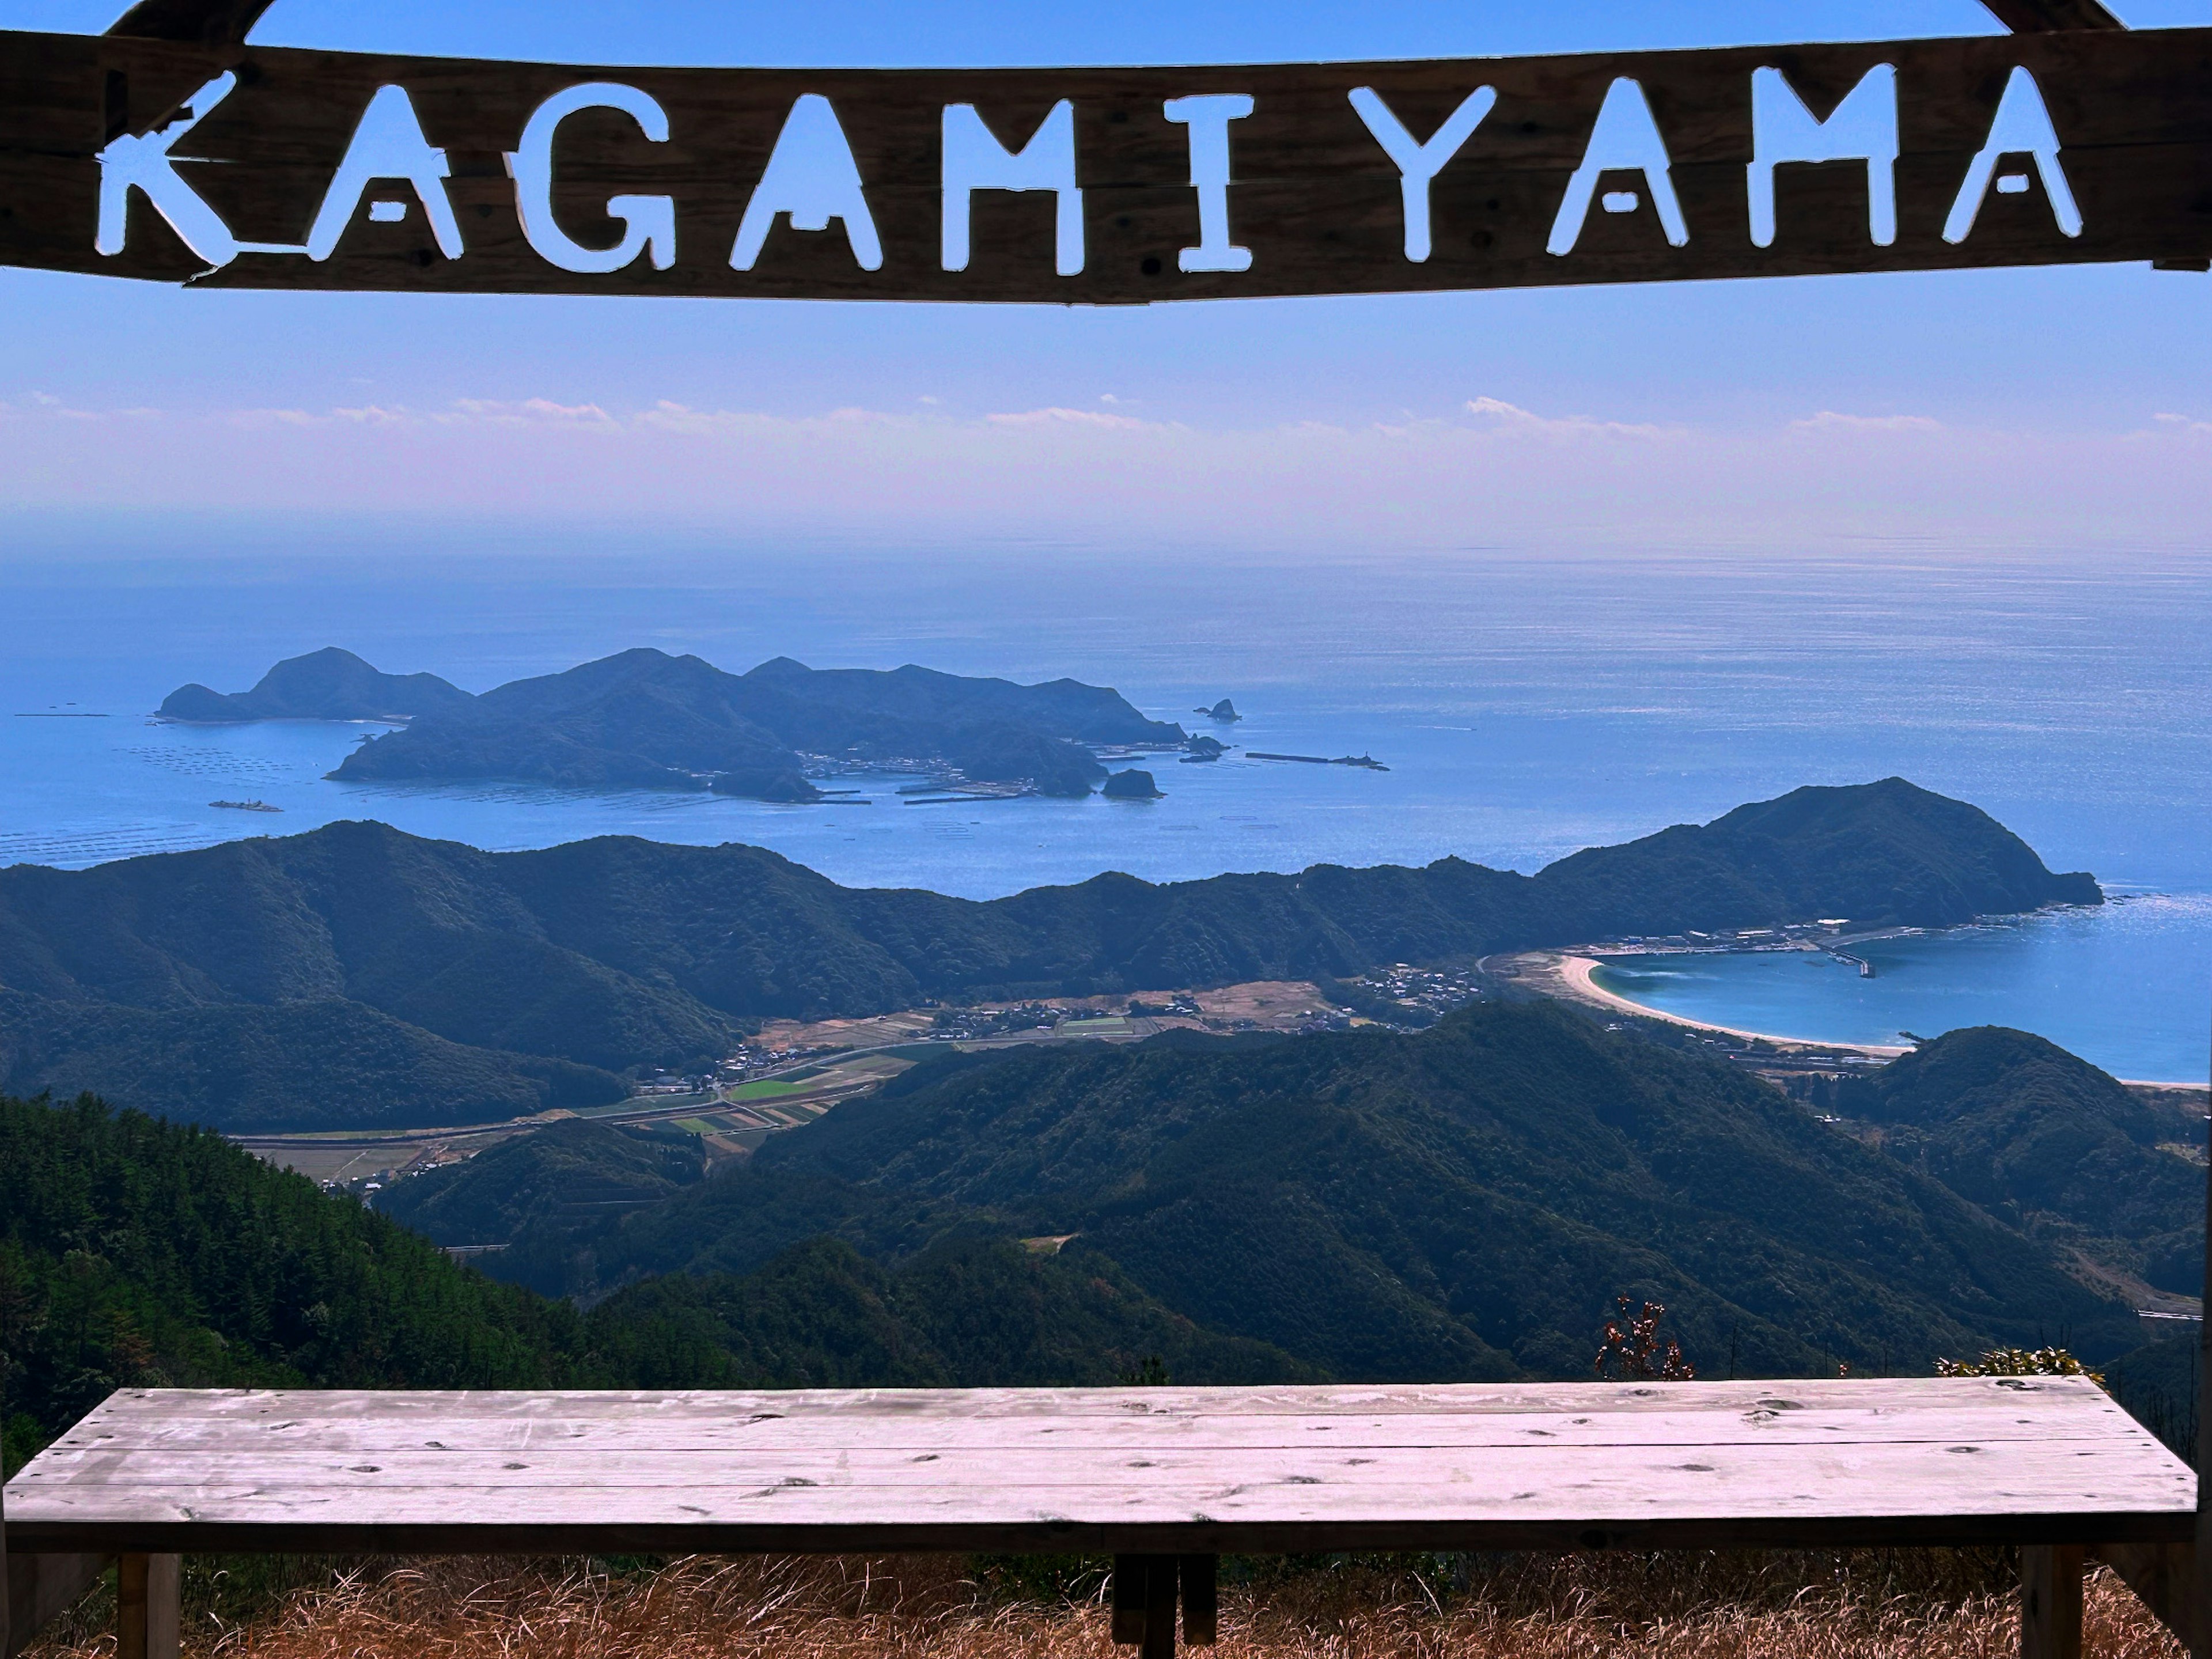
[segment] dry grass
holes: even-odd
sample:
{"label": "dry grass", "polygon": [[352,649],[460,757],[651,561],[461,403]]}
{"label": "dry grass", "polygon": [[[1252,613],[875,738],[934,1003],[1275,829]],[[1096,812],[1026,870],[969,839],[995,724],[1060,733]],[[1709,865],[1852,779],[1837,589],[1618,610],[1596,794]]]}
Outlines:
{"label": "dry grass", "polygon": [[[1847,1556],[1791,1554],[1450,1559],[1270,1570],[1263,1578],[1223,1589],[1220,1659],[2012,1659],[2019,1642],[2008,1571],[1994,1554],[1868,1552]],[[1009,1594],[1003,1578],[961,1577],[963,1563],[931,1560],[683,1560],[654,1572],[617,1574],[590,1564],[471,1560],[380,1565],[293,1595],[241,1627],[204,1617],[185,1643],[192,1659],[1114,1659],[1105,1614],[1096,1601]],[[2087,1586],[2087,1652],[2103,1659],[2181,1659],[2182,1650],[2116,1578],[2099,1569]],[[105,1636],[34,1650],[35,1659],[107,1659],[113,1644]]]}

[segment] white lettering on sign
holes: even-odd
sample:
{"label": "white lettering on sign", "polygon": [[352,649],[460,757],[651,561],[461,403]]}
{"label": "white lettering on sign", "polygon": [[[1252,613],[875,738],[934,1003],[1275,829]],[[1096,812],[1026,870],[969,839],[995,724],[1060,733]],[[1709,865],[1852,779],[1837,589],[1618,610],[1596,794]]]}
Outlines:
{"label": "white lettering on sign", "polygon": [[1251,250],[1231,244],[1229,229],[1228,189],[1231,180],[1230,123],[1249,117],[1256,106],[1250,94],[1202,94],[1165,100],[1163,112],[1168,122],[1188,126],[1191,184],[1199,194],[1200,234],[1200,246],[1180,250],[1178,266],[1182,272],[1247,271],[1253,266]]}
{"label": "white lettering on sign", "polygon": [[735,270],[752,270],[778,214],[787,214],[793,229],[825,232],[833,220],[842,222],[855,262],[871,273],[883,268],[882,246],[866,202],[858,164],[830,100],[810,93],[797,99],[786,119],[761,179],[749,200],[729,262]]}
{"label": "white lettering on sign", "polygon": [[1085,264],[1082,193],[1077,183],[1073,103],[1062,99],[1052,109],[1019,152],[1011,152],[1000,143],[972,104],[947,105],[942,111],[942,270],[965,271],[971,258],[971,196],[975,190],[1050,191],[1056,193],[1055,270],[1061,276],[1081,275]]}
{"label": "white lettering on sign", "polygon": [[94,250],[102,256],[115,257],[126,250],[130,191],[139,190],[196,257],[217,268],[230,263],[241,248],[221,218],[175,171],[175,162],[194,159],[173,155],[173,148],[235,88],[238,76],[228,71],[196,91],[167,125],[143,135],[125,135],[112,141],[97,155],[101,172]]}
{"label": "white lettering on sign", "polygon": [[638,88],[617,83],[595,82],[568,88],[542,102],[526,124],[517,150],[507,155],[507,168],[515,184],[518,211],[526,240],[539,255],[559,269],[579,274],[609,274],[623,270],[647,252],[654,270],[668,270],[677,259],[675,204],[672,197],[626,194],[611,197],[605,206],[608,216],[623,223],[623,234],[613,246],[593,250],[576,242],[558,227],[552,205],[553,145],[560,124],[570,116],[587,108],[610,108],[629,115],[650,143],[667,143],[671,136],[668,118],[658,102]]}
{"label": "white lettering on sign", "polygon": [[449,260],[460,258],[465,250],[461,232],[444,186],[450,172],[445,152],[428,144],[405,89],[389,83],[378,88],[363,115],[319,210],[305,246],[308,256],[319,263],[331,258],[371,183],[398,179],[411,184],[427,214],[441,253]]}
{"label": "white lettering on sign", "polygon": [[1571,178],[1547,245],[1553,256],[1565,256],[1577,246],[1603,174],[1610,171],[1642,172],[1669,244],[1678,248],[1688,245],[1689,233],[1672,179],[1670,158],[1640,82],[1621,76],[1611,82],[1580,166]]}
{"label": "white lettering on sign", "polygon": [[1431,255],[1431,185],[1437,175],[1455,156],[1497,103],[1496,89],[1485,85],[1468,95],[1425,144],[1419,143],[1374,89],[1362,86],[1350,92],[1350,100],[1369,130],[1401,171],[1406,258],[1411,263],[1425,263]]}
{"label": "white lettering on sign", "polygon": [[1824,121],[1816,118],[1780,70],[1764,66],[1753,75],[1753,155],[1748,169],[1751,237],[1756,247],[1771,247],[1777,236],[1775,170],[1779,165],[1863,160],[1867,168],[1870,238],[1875,246],[1890,246],[1896,239],[1895,167],[1900,150],[1897,81],[1894,66],[1884,64],[1871,69]]}
{"label": "white lettering on sign", "polygon": [[[1986,143],[1974,159],[1948,216],[1943,234],[1945,241],[1957,246],[1971,234],[2001,158],[2023,154],[2033,158],[2059,230],[2069,239],[2081,236],[2085,224],[2060,160],[2061,144],[2036,79],[2026,67],[2014,67],[1998,105]],[[2002,194],[2025,194],[2028,184],[2024,174],[2009,174],[1996,182]]]}

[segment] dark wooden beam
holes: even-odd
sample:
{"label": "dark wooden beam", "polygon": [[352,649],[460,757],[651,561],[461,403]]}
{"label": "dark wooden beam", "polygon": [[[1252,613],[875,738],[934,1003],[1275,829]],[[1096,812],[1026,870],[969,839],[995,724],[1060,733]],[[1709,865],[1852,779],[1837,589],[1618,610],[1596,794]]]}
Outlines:
{"label": "dark wooden beam", "polygon": [[2064,31],[2124,29],[2126,26],[2098,0],[1983,0],[1983,3],[2008,29],[2018,33],[2043,33]]}
{"label": "dark wooden beam", "polygon": [[[273,0],[138,0],[107,33],[114,35],[219,46],[240,44]],[[2021,33],[2121,28],[2125,26],[2098,0],[1984,0],[1985,6],[2010,30]]]}
{"label": "dark wooden beam", "polygon": [[218,48],[239,46],[273,0],[138,0],[106,33],[112,36],[162,40]]}

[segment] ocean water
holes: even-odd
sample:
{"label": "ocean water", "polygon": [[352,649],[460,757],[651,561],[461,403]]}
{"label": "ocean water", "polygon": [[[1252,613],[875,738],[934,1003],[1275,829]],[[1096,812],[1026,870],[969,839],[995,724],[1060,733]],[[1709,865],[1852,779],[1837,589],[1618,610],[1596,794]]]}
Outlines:
{"label": "ocean water", "polygon": [[2134,1080],[2203,1083],[2212,1018],[2203,953],[2212,933],[2212,896],[2194,894],[2122,896],[2100,910],[2065,910],[1968,928],[1878,940],[1851,947],[1876,968],[1871,979],[1822,952],[1787,951],[1643,957],[1610,960],[1595,975],[1604,988],[1665,1012],[1765,1034],[1851,1043],[1893,1044],[1966,1026],[1999,1024],[2033,1030],[2121,1077]]}
{"label": "ocean water", "polygon": [[[1661,988],[1696,1017],[1821,1036],[1998,1020],[2042,1030],[2129,1076],[2203,1078],[2212,997],[2212,559],[2185,554],[2041,555],[1887,546],[1838,552],[1462,550],[1416,557],[1291,561],[1155,549],[758,547],[703,532],[644,546],[613,531],[458,538],[449,526],[170,524],[160,534],[24,521],[0,544],[0,860],[69,866],[365,817],[496,849],[611,834],[767,846],[843,882],[991,896],[1118,869],[1152,879],[1456,856],[1522,870],[1797,787],[1901,775],[1986,807],[2060,869],[2092,869],[2116,892],[2158,896],[2051,924],[1900,942],[1906,965],[1875,981],[1752,957]],[[819,665],[897,665],[1114,684],[1146,713],[1211,730],[1192,710],[1228,695],[1248,718],[1224,736],[1243,747],[1326,755],[1371,752],[1389,771],[1152,757],[1165,799],[908,806],[883,779],[858,779],[872,804],[796,808],[684,795],[581,796],[522,787],[339,786],[323,778],[366,732],[314,723],[212,730],[149,723],[162,696],[186,680],[243,690],[276,659],[340,644],[392,672],[434,671],[473,690],[641,644],[696,653],[733,671],[782,653]],[[283,808],[282,817],[219,811],[210,802],[254,797]]]}

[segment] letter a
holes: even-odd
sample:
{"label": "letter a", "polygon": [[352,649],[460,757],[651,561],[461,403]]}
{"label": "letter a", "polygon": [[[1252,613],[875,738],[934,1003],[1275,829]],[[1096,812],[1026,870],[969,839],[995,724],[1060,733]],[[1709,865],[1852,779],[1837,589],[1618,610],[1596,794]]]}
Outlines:
{"label": "letter a", "polygon": [[947,105],[942,111],[942,268],[950,272],[967,270],[970,257],[971,194],[976,190],[1048,190],[1056,193],[1055,269],[1062,277],[1080,274],[1085,266],[1082,192],[1077,184],[1074,116],[1071,100],[1058,101],[1019,152],[1010,152],[999,143],[972,104]]}
{"label": "letter a", "polygon": [[884,264],[880,240],[867,204],[857,162],[830,100],[810,93],[796,100],[781,131],[765,170],[747,205],[730,259],[732,269],[752,270],[778,214],[787,213],[793,229],[825,232],[833,220],[843,222],[849,247],[861,270],[878,271]]}
{"label": "letter a", "polygon": [[1611,83],[1580,167],[1572,176],[1547,246],[1554,257],[1571,253],[1577,243],[1602,173],[1615,171],[1641,171],[1670,245],[1678,248],[1687,245],[1689,234],[1671,178],[1671,160],[1639,82],[1622,76]]}
{"label": "letter a", "polygon": [[[2001,158],[2009,154],[2033,156],[2060,232],[2069,239],[2081,235],[2084,222],[2059,159],[2061,146],[2038,83],[2026,67],[2014,67],[2002,96],[1986,143],[1974,159],[1948,218],[1943,235],[1947,243],[1960,244],[1970,235]],[[2010,193],[2011,177],[1996,181],[2001,192]]]}
{"label": "letter a", "polygon": [[1897,232],[1894,171],[1900,148],[1895,68],[1885,63],[1870,70],[1823,122],[1816,118],[1780,70],[1765,66],[1753,75],[1753,159],[1748,169],[1751,235],[1754,246],[1769,248],[1776,240],[1775,169],[1779,164],[1865,161],[1869,198],[1869,234],[1875,246],[1893,246]]}
{"label": "letter a", "polygon": [[331,258],[372,181],[404,180],[411,185],[431,222],[441,252],[448,259],[459,259],[465,251],[462,235],[443,184],[450,173],[445,152],[428,144],[404,88],[390,83],[377,88],[321,204],[306,244],[309,257],[319,263]]}
{"label": "letter a", "polygon": [[179,118],[159,131],[116,137],[100,152],[100,178],[95,251],[109,258],[124,252],[126,244],[130,191],[141,191],[195,256],[218,268],[235,259],[241,247],[222,221],[175,171],[174,162],[190,158],[172,155],[172,148],[237,86],[236,75],[228,72],[198,89],[181,108]]}

